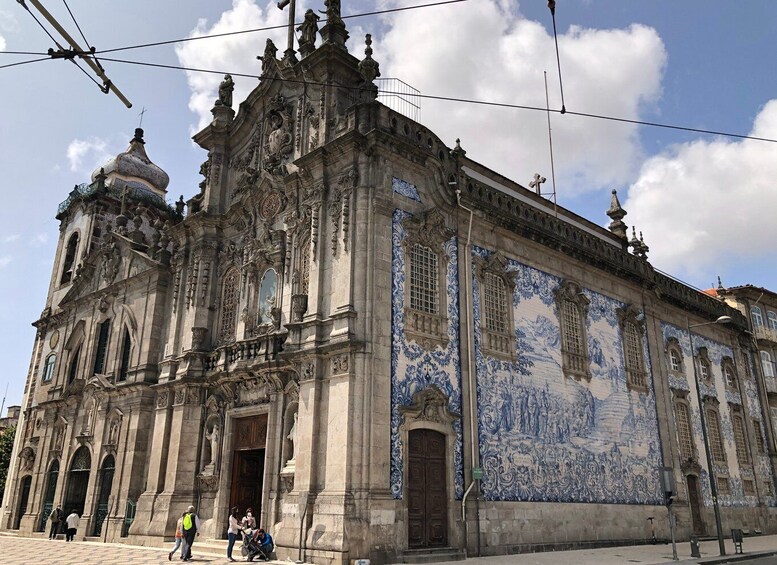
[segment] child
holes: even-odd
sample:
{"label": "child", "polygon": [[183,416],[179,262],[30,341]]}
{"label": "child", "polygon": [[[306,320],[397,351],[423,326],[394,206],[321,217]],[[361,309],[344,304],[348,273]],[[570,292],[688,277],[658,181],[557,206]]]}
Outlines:
{"label": "child", "polygon": [[182,524],[183,518],[186,514],[184,511],[181,516],[178,520],[176,526],[175,541],[175,545],[172,551],[169,554],[167,559],[171,561],[174,553],[178,550],[181,545],[182,541]]}

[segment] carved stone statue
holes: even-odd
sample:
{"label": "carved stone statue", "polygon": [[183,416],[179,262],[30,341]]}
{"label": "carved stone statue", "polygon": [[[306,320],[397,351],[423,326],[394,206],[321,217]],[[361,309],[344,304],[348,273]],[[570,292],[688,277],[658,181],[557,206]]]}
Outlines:
{"label": "carved stone statue", "polygon": [[308,54],[314,50],[318,31],[318,22],[320,18],[312,9],[308,9],[305,13],[303,23],[297,27],[297,31],[301,32],[301,36],[299,40],[300,53],[304,56]]}
{"label": "carved stone statue", "polygon": [[184,198],[182,194],[177,202],[176,200],[175,207],[176,212],[180,217],[181,215],[182,217],[185,206]]}
{"label": "carved stone statue", "polygon": [[110,423],[108,442],[109,445],[118,445],[119,423],[118,419],[115,419]]}
{"label": "carved stone statue", "polygon": [[327,24],[342,24],[341,13],[341,4],[340,0],[325,0],[326,11],[327,19]]}
{"label": "carved stone statue", "polygon": [[272,40],[268,38],[266,42],[265,49],[263,55],[256,57],[262,61],[262,75],[266,74],[269,70],[271,62],[276,59],[277,52],[277,48],[274,44]]}
{"label": "carved stone statue", "polygon": [[232,78],[230,74],[226,74],[224,78],[219,87],[219,95],[218,102],[225,106],[230,107],[232,106],[233,100],[234,83]]}
{"label": "carved stone statue", "polygon": [[206,467],[212,468],[215,466],[219,450],[220,432],[220,428],[218,422],[214,422],[210,432],[206,432],[205,438],[210,441],[210,459],[206,465]]}
{"label": "carved stone statue", "polygon": [[297,426],[298,414],[299,413],[295,412],[293,418],[293,424],[287,436],[291,443],[291,457],[289,461],[295,461],[298,448],[297,435]]}

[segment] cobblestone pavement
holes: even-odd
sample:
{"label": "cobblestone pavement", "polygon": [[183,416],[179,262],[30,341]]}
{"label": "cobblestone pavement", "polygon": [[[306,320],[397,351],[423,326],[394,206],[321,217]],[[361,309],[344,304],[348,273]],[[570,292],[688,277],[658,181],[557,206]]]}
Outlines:
{"label": "cobblestone pavement", "polygon": [[[66,542],[62,539],[51,541],[44,539],[17,537],[0,535],[0,564],[17,565],[38,565],[42,564],[61,565],[116,565],[120,564],[145,565],[162,565],[171,563],[168,559],[168,549],[139,547],[120,544],[107,544],[92,542]],[[196,541],[193,547],[193,564],[215,563],[222,564],[230,562],[225,557],[213,555],[198,554]],[[172,563],[181,565],[180,550],[173,558]],[[244,561],[237,550],[234,558]]]}

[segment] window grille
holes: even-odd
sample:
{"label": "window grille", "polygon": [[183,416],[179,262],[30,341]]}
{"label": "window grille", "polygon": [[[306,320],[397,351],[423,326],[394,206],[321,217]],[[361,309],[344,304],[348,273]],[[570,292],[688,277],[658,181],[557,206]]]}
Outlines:
{"label": "window grille", "polygon": [[223,283],[219,343],[227,343],[233,341],[235,336],[239,295],[239,274],[237,269],[233,268],[226,275]]}
{"label": "window grille", "polygon": [[730,489],[729,482],[728,478],[724,477],[720,477],[717,479],[718,489],[718,494],[726,495],[730,494]]}
{"label": "window grille", "polygon": [[503,278],[495,274],[486,272],[484,275],[484,295],[483,299],[484,307],[484,317],[486,329],[490,331],[502,333],[507,333],[507,319],[505,293],[505,284]]}
{"label": "window grille", "polygon": [[679,401],[676,405],[676,410],[678,434],[679,443],[681,458],[685,461],[693,459],[694,455],[693,442],[691,431],[690,415],[688,405]]}
{"label": "window grille", "polygon": [[309,243],[307,239],[299,249],[300,257],[300,294],[309,295],[310,265],[310,248]]}
{"label": "window grille", "polygon": [[744,494],[748,496],[755,496],[755,484],[753,480],[748,479],[744,479],[743,484]]}
{"label": "window grille", "polygon": [[757,452],[760,454],[765,454],[765,444],[763,432],[760,421],[754,418],[752,421],[753,426]]}
{"label": "window grille", "polygon": [[627,373],[631,384],[638,387],[646,387],[646,375],[644,367],[642,344],[638,328],[634,322],[630,320],[625,320],[623,324],[623,340],[624,356]]}
{"label": "window grille", "polygon": [[733,415],[732,420],[737,458],[738,462],[744,465],[749,464],[749,461],[746,444],[746,437],[743,418],[739,415]]}
{"label": "window grille", "polygon": [[580,355],[584,355],[587,350],[583,342],[582,321],[579,308],[576,304],[569,300],[562,300],[563,330],[562,337],[565,348],[569,353]]}
{"label": "window grille", "polygon": [[702,380],[708,381],[710,377],[709,365],[705,360],[701,359],[699,361],[699,369]]}
{"label": "window grille", "polygon": [[410,308],[424,312],[434,314],[438,313],[438,258],[431,248],[418,244],[414,244],[411,249],[410,264]]}
{"label": "window grille", "polygon": [[713,460],[717,462],[725,462],[725,454],[722,439],[719,418],[717,412],[708,409],[707,414],[707,423]]}

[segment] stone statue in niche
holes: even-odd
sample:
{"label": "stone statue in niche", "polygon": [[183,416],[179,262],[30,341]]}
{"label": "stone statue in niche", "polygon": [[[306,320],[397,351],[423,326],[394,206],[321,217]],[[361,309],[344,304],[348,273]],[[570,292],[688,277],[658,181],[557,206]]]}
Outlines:
{"label": "stone statue in niche", "polygon": [[220,435],[220,428],[218,420],[213,420],[209,430],[206,422],[205,434],[205,438],[207,441],[204,460],[208,459],[203,469],[203,474],[208,473],[213,474],[215,471],[219,451]]}
{"label": "stone statue in niche", "polygon": [[296,410],[293,414],[293,423],[286,437],[289,441],[287,454],[288,458],[282,472],[287,473],[292,473],[295,468],[296,457],[298,449],[297,430],[298,413]]}
{"label": "stone statue in niche", "polygon": [[108,445],[114,446],[118,445],[119,427],[120,427],[118,419],[113,419],[111,423],[109,429],[108,441]]}

